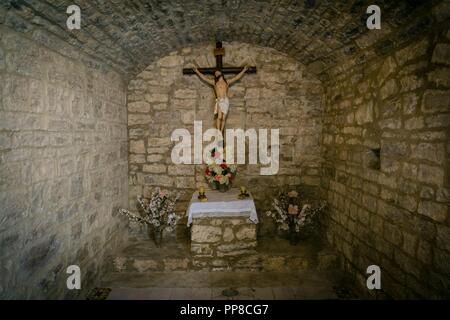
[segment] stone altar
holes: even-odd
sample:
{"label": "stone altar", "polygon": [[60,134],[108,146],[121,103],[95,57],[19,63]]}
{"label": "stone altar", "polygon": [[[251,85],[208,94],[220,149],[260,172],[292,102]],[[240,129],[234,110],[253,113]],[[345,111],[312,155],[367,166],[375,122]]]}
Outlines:
{"label": "stone altar", "polygon": [[198,202],[198,191],[193,194],[188,210],[189,222],[191,225],[191,253],[193,257],[193,265],[198,268],[202,268],[210,270],[227,270],[239,268],[240,265],[248,267],[248,259],[256,255],[255,248],[257,244],[256,229],[257,218],[253,200],[251,196],[243,200],[238,199],[239,190],[232,189],[226,193],[222,193],[214,190],[209,190],[205,193],[208,198],[208,202]]}

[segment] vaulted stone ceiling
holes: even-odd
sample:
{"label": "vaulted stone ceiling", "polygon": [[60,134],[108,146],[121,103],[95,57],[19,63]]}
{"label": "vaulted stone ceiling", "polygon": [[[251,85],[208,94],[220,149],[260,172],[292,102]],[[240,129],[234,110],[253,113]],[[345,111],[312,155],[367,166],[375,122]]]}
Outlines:
{"label": "vaulted stone ceiling", "polygon": [[[373,57],[384,54],[394,47],[402,46],[418,34],[431,26],[431,19],[427,8],[437,1],[394,1],[390,0],[376,1],[382,10],[382,31],[371,31],[366,28],[366,8],[375,1],[347,0],[331,1],[321,0],[229,0],[200,1],[196,0],[174,0],[162,1],[140,0],[1,0],[0,23],[21,32],[28,33],[37,39],[44,29],[97,59],[105,62],[129,78],[136,74],[156,59],[182,47],[219,40],[245,42],[275,48],[297,59],[322,79],[326,79],[342,69],[365,63]],[[82,28],[78,31],[69,31],[66,26],[66,8],[72,4],[78,4],[82,11]]]}

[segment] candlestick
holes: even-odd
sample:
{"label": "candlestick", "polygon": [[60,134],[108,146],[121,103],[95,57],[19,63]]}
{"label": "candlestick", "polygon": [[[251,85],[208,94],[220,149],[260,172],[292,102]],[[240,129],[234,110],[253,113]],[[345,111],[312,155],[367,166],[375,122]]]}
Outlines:
{"label": "candlestick", "polygon": [[203,186],[200,186],[199,188],[198,195],[198,199],[202,202],[204,202],[208,200],[205,194],[205,191]]}
{"label": "candlestick", "polygon": [[238,196],[239,199],[244,199],[248,197],[249,197],[249,195],[247,191],[245,186],[240,186],[240,194]]}

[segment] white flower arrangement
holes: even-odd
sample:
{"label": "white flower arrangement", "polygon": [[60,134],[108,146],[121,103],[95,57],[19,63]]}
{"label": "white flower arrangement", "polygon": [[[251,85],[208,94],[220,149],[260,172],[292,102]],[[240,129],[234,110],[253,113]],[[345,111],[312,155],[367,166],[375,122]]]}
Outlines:
{"label": "white flower arrangement", "polygon": [[[272,200],[272,208],[275,210],[267,210],[266,215],[272,218],[276,223],[279,230],[286,231],[290,229],[289,223],[293,221],[295,228],[295,232],[299,233],[304,227],[310,226],[313,222],[316,215],[324,210],[326,206],[326,202],[322,201],[315,205],[311,203],[305,203],[299,199],[297,191],[284,192],[283,191],[278,194],[278,196]],[[298,208],[302,209],[298,213]]]}
{"label": "white flower arrangement", "polygon": [[152,225],[156,228],[162,228],[169,232],[173,231],[179,218],[174,211],[176,202],[179,198],[180,194],[177,192],[170,192],[166,190],[161,190],[156,188],[151,194],[151,198],[147,201],[141,196],[137,196],[138,209],[143,215],[136,214],[124,209],[119,209],[119,213],[126,215],[130,221],[137,222],[144,225]]}

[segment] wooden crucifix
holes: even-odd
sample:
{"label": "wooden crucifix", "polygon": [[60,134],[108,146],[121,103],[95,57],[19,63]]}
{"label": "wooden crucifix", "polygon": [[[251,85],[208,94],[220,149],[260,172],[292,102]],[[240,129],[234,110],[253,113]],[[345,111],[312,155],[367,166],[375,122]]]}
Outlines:
{"label": "wooden crucifix", "polygon": [[[203,80],[215,88],[214,89],[216,100],[214,111],[214,115],[216,118],[216,128],[222,132],[224,131],[226,117],[229,110],[228,88],[232,84],[237,81],[246,73],[256,73],[256,67],[247,66],[243,67],[223,67],[223,57],[225,53],[225,50],[222,46],[222,42],[216,42],[216,48],[214,49],[214,53],[216,60],[216,67],[212,68],[183,68],[183,74],[188,75],[196,74]],[[233,78],[225,79],[224,74],[236,74]],[[207,77],[206,74],[214,75],[214,78]]]}

